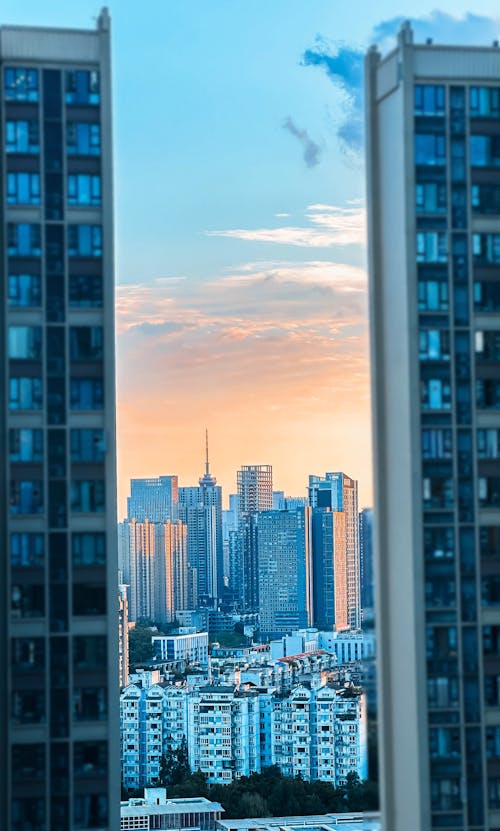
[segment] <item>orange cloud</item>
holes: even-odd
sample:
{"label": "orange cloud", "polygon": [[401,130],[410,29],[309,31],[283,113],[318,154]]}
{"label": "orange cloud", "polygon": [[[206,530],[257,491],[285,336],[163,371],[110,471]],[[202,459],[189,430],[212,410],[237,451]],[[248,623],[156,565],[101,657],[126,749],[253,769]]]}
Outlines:
{"label": "orange cloud", "polygon": [[182,484],[194,484],[203,471],[203,430],[209,427],[212,469],[226,493],[235,491],[236,468],[245,463],[272,463],[276,486],[292,494],[304,494],[308,475],[338,468],[359,479],[363,502],[371,501],[371,483],[366,312],[366,283],[362,270],[330,262],[314,261],[303,263],[250,263],[209,282],[160,279],[145,285],[119,286],[117,303],[119,420],[119,503],[122,510],[131,477],[178,472]]}

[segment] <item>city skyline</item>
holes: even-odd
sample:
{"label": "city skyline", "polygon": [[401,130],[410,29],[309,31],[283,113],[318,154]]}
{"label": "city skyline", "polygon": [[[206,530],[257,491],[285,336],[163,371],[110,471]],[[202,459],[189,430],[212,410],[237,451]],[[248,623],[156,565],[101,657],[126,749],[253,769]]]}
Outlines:
{"label": "city skyline", "polygon": [[[117,268],[119,516],[123,509],[128,480],[174,469],[186,484],[200,476],[204,427],[210,429],[214,472],[226,493],[233,490],[233,470],[240,464],[271,463],[278,474],[276,485],[292,493],[302,492],[303,470],[347,469],[360,483],[360,504],[371,505],[367,314],[364,238],[364,179],[362,133],[362,56],[369,43],[396,32],[402,12],[414,18],[414,7],[387,0],[369,8],[360,1],[333,8],[329,0],[311,0],[309,4],[279,0],[261,14],[221,0],[202,7],[192,2],[154,3],[140,16],[130,0],[110,5],[114,28],[114,83],[117,213]],[[482,0],[465,19],[469,3],[444,0],[435,14],[433,1],[419,3],[417,37],[486,43],[496,38],[496,25],[484,16],[496,14],[494,2]],[[58,0],[17,2],[4,0],[1,17],[8,24],[90,26],[97,7],[89,0],[69,6]],[[129,56],[141,42],[149,44],[132,66]]]}

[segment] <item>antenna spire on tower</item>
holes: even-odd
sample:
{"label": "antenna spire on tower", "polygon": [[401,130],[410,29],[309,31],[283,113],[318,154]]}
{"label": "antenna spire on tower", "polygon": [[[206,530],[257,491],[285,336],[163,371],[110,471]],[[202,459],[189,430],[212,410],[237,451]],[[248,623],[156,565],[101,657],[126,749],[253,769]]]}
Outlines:
{"label": "antenna spire on tower", "polygon": [[206,427],[206,454],[205,471],[205,475],[207,476],[211,475],[209,473],[209,459],[208,438],[208,430]]}

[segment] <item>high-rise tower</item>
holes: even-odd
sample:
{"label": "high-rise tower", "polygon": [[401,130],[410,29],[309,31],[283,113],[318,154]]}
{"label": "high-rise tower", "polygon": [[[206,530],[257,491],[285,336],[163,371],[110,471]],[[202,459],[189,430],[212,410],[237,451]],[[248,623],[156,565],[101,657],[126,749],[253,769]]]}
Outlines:
{"label": "high-rise tower", "polygon": [[367,65],[370,273],[375,469],[375,539],[379,673],[379,714],[381,749],[383,826],[388,831],[398,831],[410,822],[412,830],[500,828],[500,377],[500,56],[499,46],[467,48],[415,43],[408,23],[401,30],[396,48],[383,60],[375,49],[368,54]]}
{"label": "high-rise tower", "polygon": [[0,185],[1,292],[0,453],[4,472],[0,479],[0,547],[2,554],[0,585],[0,744],[4,753],[0,783],[0,827],[9,831],[20,829],[63,831],[83,828],[116,829],[119,821],[118,622],[116,513],[113,218],[110,49],[110,19],[104,8],[94,31],[6,26],[0,29]]}

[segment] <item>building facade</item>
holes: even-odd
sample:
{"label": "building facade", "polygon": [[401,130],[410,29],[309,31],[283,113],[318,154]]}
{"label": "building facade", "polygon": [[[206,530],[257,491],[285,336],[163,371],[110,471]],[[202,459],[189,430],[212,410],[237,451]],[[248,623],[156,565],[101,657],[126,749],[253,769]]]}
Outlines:
{"label": "building facade", "polygon": [[343,534],[345,549],[346,565],[347,613],[348,626],[353,629],[360,629],[361,621],[360,588],[360,562],[358,512],[358,483],[342,472],[327,472],[324,477],[310,475],[308,489],[309,505],[313,508],[323,510],[329,510],[338,514],[342,513],[344,526]]}
{"label": "building facade", "polygon": [[367,773],[366,719],[364,697],[360,688],[351,686],[336,689],[325,684],[298,683],[287,689],[255,687],[243,684],[209,685],[194,688],[156,685],[142,688],[134,683],[121,694],[122,742],[122,782],[129,789],[159,784],[161,755],[181,744],[183,737],[187,739],[189,764],[193,771],[202,770],[211,784],[226,784],[271,765],[277,765],[285,776],[301,776],[308,781],[318,779],[340,786],[344,784],[349,773],[354,772],[363,780]]}
{"label": "building facade", "polygon": [[0,536],[3,552],[0,598],[1,619],[0,743],[5,753],[0,782],[0,826],[8,831],[24,828],[63,831],[79,828],[115,829],[119,819],[119,773],[115,762],[119,746],[118,669],[114,335],[114,295],[110,27],[109,13],[103,8],[94,31],[5,26],[0,29],[1,182],[3,199],[0,203],[2,322],[0,389],[0,456],[4,469],[0,487]]}
{"label": "building facade", "polygon": [[244,465],[237,472],[237,481],[238,509],[240,514],[255,513],[261,511],[273,509],[272,465]]}
{"label": "building facade", "polygon": [[133,518],[139,522],[147,520],[154,523],[164,523],[168,520],[177,521],[178,485],[178,477],[171,475],[141,479],[131,479],[131,493],[127,500],[127,518],[130,522]]}
{"label": "building facade", "polygon": [[498,452],[500,385],[498,370],[500,252],[497,143],[500,126],[500,53],[497,46],[467,48],[415,43],[408,23],[399,34],[397,48],[383,60],[375,48],[367,56],[367,96],[373,416],[374,420],[378,646],[383,825],[389,831],[400,829],[411,814],[413,829],[492,829],[500,827],[500,683],[500,603],[498,567],[500,556],[500,461]]}
{"label": "building facade", "polygon": [[119,646],[119,684],[121,688],[128,684],[129,670],[129,623],[128,608],[127,587],[124,585],[119,585],[119,592],[118,628]]}
{"label": "building facade", "polygon": [[363,624],[367,620],[373,620],[374,612],[374,582],[373,559],[373,509],[366,508],[359,512],[359,536],[360,558],[360,601]]}
{"label": "building facade", "polygon": [[258,519],[257,540],[259,571],[259,619],[261,636],[273,636],[282,635],[295,629],[310,625],[312,621],[311,584],[310,508],[295,511],[277,510],[261,512]]}
{"label": "building facade", "polygon": [[184,632],[165,636],[153,636],[152,643],[158,661],[180,666],[184,666],[195,663],[204,665],[208,665],[208,632],[202,632],[192,631]]}

